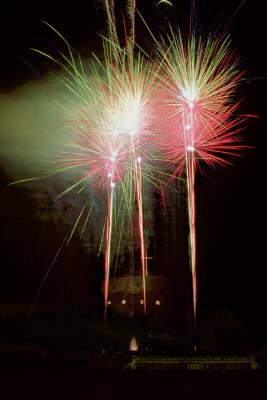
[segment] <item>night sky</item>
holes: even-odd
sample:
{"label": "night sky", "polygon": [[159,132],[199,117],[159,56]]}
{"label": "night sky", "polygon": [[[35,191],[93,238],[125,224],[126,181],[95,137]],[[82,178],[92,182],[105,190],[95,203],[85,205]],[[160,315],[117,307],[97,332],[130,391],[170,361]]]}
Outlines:
{"label": "night sky", "polygon": [[[10,182],[24,177],[37,176],[41,169],[40,159],[45,157],[45,151],[51,151],[50,139],[54,140],[60,127],[55,106],[49,99],[59,92],[54,75],[59,73],[54,64],[29,49],[33,47],[49,52],[55,46],[64,51],[64,46],[58,37],[40,21],[46,21],[57,29],[85,59],[94,51],[101,53],[101,40],[98,33],[105,33],[105,15],[99,0],[80,1],[71,2],[38,2],[33,5],[28,2],[10,1],[1,6],[0,23],[0,144],[1,208],[0,315],[25,315],[43,277],[77,214],[75,201],[68,197],[66,201],[54,202],[53,198],[61,184],[58,180],[7,187]],[[241,157],[231,159],[233,165],[228,168],[205,169],[197,178],[197,216],[199,303],[199,325],[205,341],[211,331],[214,336],[221,330],[244,332],[250,350],[267,348],[266,299],[266,202],[265,191],[266,173],[265,169],[267,116],[266,105],[267,77],[266,38],[267,31],[265,17],[259,1],[247,1],[239,8],[241,0],[204,0],[195,2],[196,30],[204,36],[210,31],[230,32],[232,45],[240,59],[240,68],[246,72],[237,94],[241,98],[240,113],[256,115],[247,121],[243,132],[244,144],[251,148],[244,149]],[[70,246],[64,248],[41,293],[38,305],[43,304],[45,312],[60,313],[85,305],[94,319],[101,314],[101,261],[95,255],[95,239],[81,241],[76,236]],[[177,232],[172,235],[181,238],[180,248],[176,251],[177,244],[167,234],[171,212],[163,208],[159,198],[155,193],[152,212],[156,221],[151,229],[150,248],[154,258],[149,267],[158,274],[167,276],[172,283],[172,318],[180,322],[179,334],[187,336],[187,325],[189,278],[186,265],[186,241],[183,226],[177,225]],[[173,8],[162,4],[156,8],[157,1],[140,1],[136,3],[155,34],[160,36],[168,18],[174,24],[179,24],[183,32],[187,32],[190,1],[173,1]],[[148,49],[151,41],[142,23],[137,18],[137,40]],[[184,206],[180,204],[181,218],[185,225]],[[91,224],[97,226],[96,218]]]}

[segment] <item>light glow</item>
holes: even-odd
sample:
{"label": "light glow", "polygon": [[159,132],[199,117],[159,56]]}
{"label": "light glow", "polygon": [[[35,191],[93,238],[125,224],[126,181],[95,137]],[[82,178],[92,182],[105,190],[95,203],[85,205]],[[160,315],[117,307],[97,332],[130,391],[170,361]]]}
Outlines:
{"label": "light glow", "polygon": [[187,151],[192,152],[196,151],[195,150],[195,147],[191,145],[189,145],[186,147]]}

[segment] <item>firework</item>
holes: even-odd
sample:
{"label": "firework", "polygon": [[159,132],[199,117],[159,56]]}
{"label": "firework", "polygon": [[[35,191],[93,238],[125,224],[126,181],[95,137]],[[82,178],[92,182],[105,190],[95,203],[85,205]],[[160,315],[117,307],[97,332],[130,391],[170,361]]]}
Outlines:
{"label": "firework", "polygon": [[194,324],[196,324],[197,296],[196,241],[195,177],[197,169],[205,163],[211,168],[218,164],[225,165],[230,162],[223,155],[236,154],[242,148],[240,134],[240,123],[244,118],[235,116],[238,105],[234,100],[234,95],[240,76],[237,70],[237,61],[230,49],[230,42],[228,38],[224,40],[209,38],[205,41],[192,35],[185,41],[180,32],[176,35],[172,32],[167,41],[158,45],[158,51],[162,64],[163,73],[159,76],[162,93],[162,135],[158,141],[159,148],[166,158],[173,177],[182,174],[186,176],[188,200],[190,262],[192,278]]}
{"label": "firework", "polygon": [[[69,110],[70,118],[66,121],[71,128],[70,137],[66,140],[67,149],[55,160],[55,167],[50,173],[64,172],[76,170],[81,171],[79,179],[71,186],[62,192],[59,196],[79,187],[79,193],[88,185],[97,193],[106,193],[107,208],[105,227],[105,279],[104,286],[105,314],[107,310],[108,298],[108,289],[111,261],[114,214],[119,215],[122,209],[127,211],[130,221],[133,214],[135,200],[137,202],[140,245],[140,257],[143,280],[144,294],[144,308],[146,312],[146,293],[145,282],[146,278],[143,203],[142,190],[143,180],[154,183],[157,187],[158,181],[153,172],[153,147],[155,132],[155,119],[154,110],[156,101],[154,80],[156,75],[155,71],[157,67],[155,63],[145,61],[144,57],[139,52],[135,57],[129,56],[126,50],[120,48],[108,39],[104,39],[104,61],[95,56],[92,62],[89,74],[85,74],[82,67],[74,63],[74,57],[71,55],[66,77],[62,80],[67,87],[75,96],[78,103]],[[116,46],[116,52],[114,56],[114,46]]]}

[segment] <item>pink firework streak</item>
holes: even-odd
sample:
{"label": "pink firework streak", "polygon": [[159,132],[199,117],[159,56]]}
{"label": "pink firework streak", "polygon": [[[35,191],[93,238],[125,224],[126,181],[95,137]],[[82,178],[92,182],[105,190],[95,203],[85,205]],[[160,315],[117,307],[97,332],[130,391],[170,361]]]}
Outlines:
{"label": "pink firework streak", "polygon": [[204,162],[211,168],[217,164],[226,165],[231,163],[223,157],[227,155],[237,155],[239,150],[245,146],[241,146],[240,124],[246,117],[236,116],[238,104],[233,102],[233,95],[241,75],[236,69],[237,63],[229,49],[229,40],[222,41],[209,39],[206,44],[192,36],[186,44],[179,33],[176,37],[173,33],[169,46],[163,45],[159,47],[160,57],[164,57],[163,68],[163,74],[160,78],[161,82],[163,113],[161,119],[161,128],[162,134],[158,141],[159,150],[167,160],[173,177],[185,173],[187,185],[188,201],[189,232],[190,265],[192,277],[194,326],[196,331],[197,297],[197,254],[196,231],[195,182],[196,170]]}
{"label": "pink firework streak", "polygon": [[128,148],[120,141],[112,135],[95,133],[90,125],[88,120],[84,121],[70,121],[70,124],[75,128],[76,134],[76,138],[68,145],[73,149],[62,155],[58,162],[61,167],[66,168],[73,167],[82,169],[82,173],[80,179],[76,182],[90,182],[91,186],[95,192],[103,193],[107,193],[107,207],[105,227],[105,245],[104,268],[105,273],[104,288],[105,316],[107,311],[108,297],[108,287],[110,271],[111,255],[112,228],[113,222],[114,192],[117,184],[121,183],[127,174]]}

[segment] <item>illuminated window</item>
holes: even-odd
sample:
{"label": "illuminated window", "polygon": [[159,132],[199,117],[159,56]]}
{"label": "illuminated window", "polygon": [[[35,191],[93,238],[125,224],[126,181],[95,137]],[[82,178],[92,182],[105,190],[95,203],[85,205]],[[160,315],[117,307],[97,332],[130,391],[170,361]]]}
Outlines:
{"label": "illuminated window", "polygon": [[122,304],[126,304],[126,300],[124,298],[122,301]]}
{"label": "illuminated window", "polygon": [[144,300],[141,299],[140,302],[140,304],[144,305],[142,304],[144,304]]}

